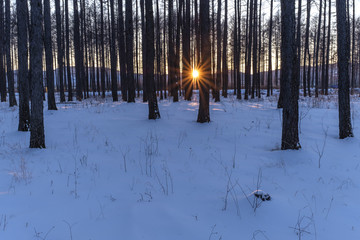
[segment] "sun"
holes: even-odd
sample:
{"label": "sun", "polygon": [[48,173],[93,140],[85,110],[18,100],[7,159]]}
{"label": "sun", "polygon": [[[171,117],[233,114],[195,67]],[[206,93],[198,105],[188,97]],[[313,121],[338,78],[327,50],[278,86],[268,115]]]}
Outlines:
{"label": "sun", "polygon": [[194,78],[195,78],[199,77],[199,73],[195,68],[192,73],[193,77]]}

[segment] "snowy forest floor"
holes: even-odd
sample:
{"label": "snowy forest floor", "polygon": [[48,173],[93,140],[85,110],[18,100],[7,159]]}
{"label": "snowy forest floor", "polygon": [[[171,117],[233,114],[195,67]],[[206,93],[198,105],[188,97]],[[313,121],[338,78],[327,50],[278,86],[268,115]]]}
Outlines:
{"label": "snowy forest floor", "polygon": [[[228,99],[210,105],[211,121],[208,125],[196,123],[198,104],[195,96],[192,102],[181,101],[175,104],[166,99],[159,103],[161,119],[154,121],[147,120],[148,106],[139,100],[134,105],[122,102],[114,103],[110,99],[90,98],[82,102],[57,104],[59,111],[44,110],[46,149],[29,149],[29,133],[17,132],[18,108],[9,108],[7,103],[0,104],[0,239],[9,240],[45,239],[50,240],[138,240],[142,239],[157,240],[241,240],[317,239],[321,240],[360,239],[360,101],[358,97],[352,97],[352,118],[355,138],[338,140],[338,120],[337,99],[336,95],[300,99],[300,133],[301,151],[280,151],[281,135],[281,110],[277,110],[277,97],[238,102],[232,94]],[[252,194],[258,188],[271,195],[271,201],[262,202]]]}

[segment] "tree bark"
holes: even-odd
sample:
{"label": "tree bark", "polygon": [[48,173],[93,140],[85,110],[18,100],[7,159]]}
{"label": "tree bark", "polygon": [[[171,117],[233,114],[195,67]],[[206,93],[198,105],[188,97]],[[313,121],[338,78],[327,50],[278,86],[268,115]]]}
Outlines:
{"label": "tree bark", "polygon": [[297,63],[295,35],[295,0],[281,0],[281,66],[281,76],[282,82],[280,83],[284,86],[283,97],[283,108],[282,141],[281,148],[282,150],[291,149],[299,149],[300,147],[298,131],[298,99],[296,89],[297,89],[296,72],[295,68]]}
{"label": "tree bark", "polygon": [[57,110],[56,103],[55,104],[54,75],[53,62],[52,47],[51,26],[50,0],[44,0],[44,24],[45,32],[44,41],[46,60],[46,74],[47,86],[48,106],[48,110]]}
{"label": "tree bark", "polygon": [[66,28],[65,26],[66,32],[66,60],[67,64],[66,68],[67,76],[68,87],[67,85],[68,91],[68,101],[72,101],[73,100],[72,87],[72,80],[70,64],[70,54],[71,56],[70,49],[70,40],[69,21],[69,15],[68,4],[68,0],[65,0],[65,22]]}
{"label": "tree bark", "polygon": [[201,53],[200,64],[203,71],[199,81],[199,100],[200,102],[198,115],[197,122],[201,123],[210,122],[209,103],[209,83],[211,80],[211,53],[210,30],[209,5],[209,0],[200,0],[200,21],[201,43]]}
{"label": "tree bark", "polygon": [[118,101],[117,86],[117,64],[116,45],[116,40],[115,21],[114,1],[115,0],[110,0],[111,18],[111,47],[110,51],[111,57],[111,78],[112,88],[112,92],[113,102]]}
{"label": "tree bark", "polygon": [[272,75],[273,77],[272,68],[272,41],[273,23],[273,1],[275,0],[269,0],[271,1],[270,6],[270,17],[269,24],[270,22],[269,31],[269,38],[268,61],[268,68],[267,87],[267,95],[269,98],[270,94],[270,90],[272,89]]}
{"label": "tree bark", "polygon": [[9,99],[9,103],[10,107],[15,106],[17,105],[16,98],[15,98],[14,77],[14,73],[12,68],[11,49],[11,38],[10,31],[11,33],[10,24],[10,0],[5,0],[5,34],[6,38],[5,45],[6,58],[7,74],[8,83]]}
{"label": "tree bark", "polygon": [[227,98],[228,88],[228,73],[227,54],[228,28],[228,23],[227,19],[228,15],[228,9],[227,11],[228,6],[227,4],[227,0],[225,0],[225,7],[224,5],[225,10],[224,25],[223,44],[223,51],[222,55],[223,59],[222,62],[223,66],[222,70],[223,78],[223,92],[222,94],[224,98]]}
{"label": "tree bark", "polygon": [[[311,0],[307,0],[307,16],[306,21],[305,40],[304,58],[303,71],[303,88],[305,98],[307,95],[307,72],[306,70],[307,56],[309,60],[308,62],[309,62],[307,67],[310,69],[311,66],[310,61],[309,42],[310,21],[311,4]],[[309,92],[309,96],[311,96],[310,90]]]}
{"label": "tree bark", "polygon": [[64,84],[63,77],[63,61],[64,49],[62,45],[61,29],[61,23],[62,21],[60,11],[61,13],[60,4],[60,0],[55,0],[56,17],[57,45],[58,49],[57,56],[58,65],[60,90],[60,102],[65,102]]}
{"label": "tree bark", "polygon": [[318,97],[318,93],[319,77],[319,63],[318,65],[319,59],[319,50],[321,34],[320,35],[321,30],[321,26],[322,10],[322,1],[324,0],[320,0],[319,13],[318,27],[317,34],[316,50],[315,63],[316,61],[315,78],[315,97]]}
{"label": "tree bark", "polygon": [[74,47],[75,53],[76,83],[76,100],[81,101],[83,97],[82,92],[82,81],[81,83],[82,75],[82,68],[81,66],[83,57],[80,50],[80,25],[79,20],[78,5],[77,0],[73,0],[74,18]]}
{"label": "tree bark", "polygon": [[126,0],[126,43],[127,71],[128,93],[128,102],[135,102],[135,86],[134,78],[133,57],[133,26],[132,5],[132,0]]}
{"label": "tree bark", "polygon": [[0,86],[1,102],[6,102],[6,97],[7,93],[6,88],[6,79],[4,67],[4,22],[4,1],[2,0],[0,0]]}
{"label": "tree bark", "polygon": [[41,0],[31,0],[31,34],[30,39],[31,55],[30,57],[33,64],[31,74],[32,74],[31,79],[32,79],[31,86],[32,89],[31,94],[31,117],[30,140],[30,148],[45,148],[44,120],[43,117],[43,90],[42,57],[43,49],[42,26],[42,5]]}
{"label": "tree bark", "polygon": [[148,100],[149,115],[148,116],[149,119],[156,119],[160,118],[159,107],[158,109],[157,98],[155,89],[154,72],[154,59],[155,55],[154,50],[154,24],[153,9],[153,5],[152,0],[147,0],[145,8],[146,8],[146,64],[144,68],[145,76],[144,80],[147,86]]}
{"label": "tree bark", "polygon": [[350,50],[349,42],[350,34],[348,29],[349,25],[347,17],[347,13],[346,2],[342,0],[336,0],[337,22],[337,38],[338,60],[338,85],[339,89],[338,93],[339,105],[339,136],[341,140],[348,137],[353,137],[351,120],[350,107],[350,94],[349,89],[350,85],[349,72]]}
{"label": "tree bark", "polygon": [[27,19],[27,11],[28,7],[27,4],[27,0],[17,0],[16,3],[17,15],[18,37],[18,65],[19,67],[18,72],[19,94],[19,120],[18,131],[28,131],[30,126],[30,120],[29,97],[28,69],[28,25],[27,27],[28,22],[23,19]]}

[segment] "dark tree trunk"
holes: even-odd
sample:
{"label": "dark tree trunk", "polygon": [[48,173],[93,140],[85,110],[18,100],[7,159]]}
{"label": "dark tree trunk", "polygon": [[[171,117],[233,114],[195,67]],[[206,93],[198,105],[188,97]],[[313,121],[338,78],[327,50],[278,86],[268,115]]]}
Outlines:
{"label": "dark tree trunk", "polygon": [[190,101],[191,101],[192,93],[192,81],[191,70],[192,68],[190,56],[190,38],[191,40],[190,31],[190,0],[186,0],[186,12],[184,29],[183,34],[184,47],[183,50],[183,82],[185,93],[185,100]]}
{"label": "dark tree trunk", "polygon": [[269,98],[270,94],[270,90],[272,89],[272,75],[273,77],[272,68],[272,41],[273,23],[273,1],[275,0],[271,0],[270,9],[270,18],[269,23],[270,21],[269,32],[269,38],[268,61],[268,68],[267,87],[267,95]]}
{"label": "dark tree trunk", "polygon": [[118,45],[119,51],[120,69],[121,87],[122,99],[123,101],[127,101],[127,88],[126,69],[126,56],[124,34],[124,30],[123,9],[123,2],[122,0],[118,0]]}
{"label": "dark tree trunk", "polygon": [[[311,67],[310,61],[309,42],[310,21],[311,4],[311,0],[307,0],[307,12],[305,36],[305,43],[303,69],[303,86],[304,96],[307,96],[307,77],[306,70],[307,56],[309,60],[309,63],[307,67],[310,69]],[[310,90],[309,92],[309,97],[310,95]]]}
{"label": "dark tree trunk", "polygon": [[199,81],[199,100],[200,102],[198,115],[197,122],[201,123],[210,122],[209,103],[209,83],[211,80],[211,53],[210,30],[209,5],[209,0],[200,0],[200,14],[201,48],[201,53],[200,64],[203,71]]}
{"label": "dark tree trunk", "polygon": [[82,85],[81,81],[82,77],[82,68],[81,66],[83,57],[80,50],[80,25],[79,20],[78,5],[77,0],[73,0],[74,18],[74,47],[75,53],[76,83],[76,100],[81,101],[83,96],[82,93]]}
{"label": "dark tree trunk", "polygon": [[[252,56],[251,52],[253,39],[253,0],[248,0],[248,4],[250,4],[250,9],[248,6],[247,21],[247,38],[246,36],[247,41],[246,45],[247,45],[246,55],[245,78],[245,95],[244,99],[247,100],[249,96],[249,91],[251,84],[251,62]],[[281,97],[281,92],[280,95]]]}
{"label": "dark tree trunk", "polygon": [[196,68],[199,67],[200,63],[200,57],[201,41],[200,43],[201,36],[199,24],[199,7],[198,0],[194,0],[195,21],[195,32],[196,50],[195,48],[196,55],[195,66]]}
{"label": "dark tree trunk", "polygon": [[11,38],[10,31],[11,33],[10,24],[10,0],[5,0],[5,34],[6,38],[5,45],[6,58],[7,74],[8,83],[9,99],[9,103],[10,107],[15,106],[17,105],[16,98],[15,98],[14,77],[14,73],[12,68],[11,49]]}
{"label": "dark tree trunk", "polygon": [[176,84],[175,73],[175,57],[171,56],[175,56],[174,41],[174,36],[173,30],[174,32],[173,25],[173,0],[169,0],[168,5],[169,3],[168,10],[168,42],[169,40],[168,46],[169,50],[168,55],[169,55],[168,60],[168,64],[169,80],[168,78],[169,84],[169,90],[171,94],[173,97],[173,101],[176,102],[178,101],[178,97]]}
{"label": "dark tree trunk", "polygon": [[152,0],[147,0],[145,8],[146,8],[146,35],[145,33],[146,39],[146,62],[144,70],[145,74],[145,79],[144,80],[147,86],[148,100],[149,115],[148,116],[149,119],[156,119],[160,118],[159,107],[158,109],[157,98],[155,89],[154,72],[154,59],[155,55],[154,50],[154,26],[153,7]]}
{"label": "dark tree trunk", "polygon": [[237,8],[238,6],[238,25],[239,27],[237,39],[238,48],[237,59],[237,80],[236,78],[237,86],[237,99],[241,99],[242,98],[241,91],[241,64],[241,52],[242,52],[241,48],[242,44],[241,37],[241,2],[239,2]]}
{"label": "dark tree trunk", "polygon": [[253,67],[253,78],[252,89],[251,98],[254,98],[255,96],[255,89],[257,85],[259,79],[258,70],[258,60],[257,53],[258,55],[257,42],[258,38],[257,25],[257,0],[254,0],[254,9],[253,16],[254,20],[253,27]]}
{"label": "dark tree trunk", "polygon": [[[141,31],[143,40],[144,39],[146,39],[146,35],[145,16],[145,5],[144,1],[146,0],[140,0],[141,26]],[[143,69],[145,68],[144,65],[145,62],[146,64],[146,49],[145,51],[146,45],[145,47],[146,43],[144,40],[142,42],[142,57]],[[145,81],[143,81],[143,102],[147,102],[147,89],[145,85]]]}
{"label": "dark tree trunk", "polygon": [[321,93],[324,94],[325,94],[325,75],[326,61],[325,57],[326,49],[326,6],[327,2],[328,1],[324,0],[324,11],[323,18],[324,16],[323,31],[322,48],[322,58],[321,56],[322,61],[321,68],[322,66],[321,73]]}
{"label": "dark tree trunk", "polygon": [[282,138],[281,150],[292,149],[299,149],[300,147],[298,131],[298,104],[296,75],[296,69],[295,71],[297,60],[296,54],[295,31],[295,0],[281,0],[281,40],[281,73],[282,85],[284,85],[283,98],[283,115]]}
{"label": "dark tree trunk", "polygon": [[[355,73],[355,18],[356,20],[355,11],[355,0],[353,0],[353,10],[352,29],[352,44],[351,63],[351,94],[353,93],[353,89],[354,89],[356,84]],[[349,13],[348,13],[350,16],[350,9],[348,9]],[[332,0],[328,0],[330,1]],[[350,25],[350,22],[349,23]]]}
{"label": "dark tree trunk", "polygon": [[100,27],[100,35],[101,61],[101,86],[102,98],[105,98],[105,58],[105,54],[104,31],[104,11],[103,0],[100,0],[100,13],[101,11],[100,18],[101,18],[100,21],[101,26]]}
{"label": "dark tree trunk", "polygon": [[28,131],[30,126],[29,95],[28,70],[28,30],[27,32],[28,26],[27,27],[28,22],[23,19],[27,19],[27,11],[28,7],[27,4],[27,0],[16,0],[17,11],[17,15],[18,37],[18,63],[19,67],[18,72],[19,94],[19,120],[18,131]]}
{"label": "dark tree trunk", "polygon": [[31,73],[32,75],[31,80],[32,78],[31,87],[32,88],[31,95],[31,113],[30,144],[30,148],[45,148],[44,120],[43,117],[43,89],[42,58],[43,49],[42,26],[42,5],[41,0],[31,0],[31,34],[30,39],[31,55],[30,57],[33,64]]}
{"label": "dark tree trunk", "polygon": [[330,52],[330,45],[331,27],[331,4],[332,6],[331,0],[329,0],[329,5],[328,22],[328,28],[327,45],[326,61],[325,76],[325,95],[328,95],[329,77],[329,70]]}
{"label": "dark tree trunk", "polygon": [[98,38],[99,38],[98,33],[98,23],[97,19],[96,0],[94,0],[94,12],[95,30],[95,40],[96,50],[95,48],[96,54],[96,66],[97,64],[96,73],[96,79],[97,91],[99,96],[101,95],[100,84],[100,50]]}
{"label": "dark tree trunk", "polygon": [[221,41],[222,37],[221,26],[221,0],[218,0],[217,25],[216,29],[217,31],[217,58],[216,81],[216,87],[215,102],[219,102],[220,100],[220,96],[221,80],[222,76],[221,71],[222,62],[221,61],[222,58],[221,53]]}
{"label": "dark tree trunk", "polygon": [[64,84],[63,79],[63,58],[64,52],[62,44],[61,29],[62,29],[61,25],[62,21],[60,11],[61,13],[60,4],[60,0],[55,0],[56,17],[57,45],[58,49],[57,56],[58,65],[60,90],[60,102],[65,102]]}
{"label": "dark tree trunk", "polygon": [[223,66],[222,71],[223,69],[222,75],[223,73],[223,91],[222,93],[223,97],[227,98],[228,84],[228,70],[227,57],[227,53],[228,29],[228,25],[227,20],[228,12],[227,8],[228,8],[227,4],[227,0],[225,0],[225,7],[224,5],[225,10],[224,25],[223,44],[223,51],[222,56],[223,58],[222,62]]}
{"label": "dark tree trunk", "polygon": [[50,4],[50,0],[44,0],[44,24],[45,32],[44,41],[46,60],[46,74],[47,86],[48,106],[48,110],[57,110],[56,103],[55,104],[54,82],[53,58],[52,52],[52,48],[51,27],[51,21]]}
{"label": "dark tree trunk", "polygon": [[164,99],[163,98],[163,91],[161,83],[162,79],[161,74],[161,57],[162,53],[161,42],[160,23],[160,17],[159,4],[159,0],[156,0],[156,65],[157,89],[160,93],[160,100]]}
{"label": "dark tree trunk", "polygon": [[115,22],[115,17],[114,4],[114,0],[110,0],[111,16],[111,47],[110,51],[111,57],[111,73],[112,93],[113,101],[118,101],[117,86],[117,64],[116,45],[116,41]]}
{"label": "dark tree trunk", "polygon": [[320,0],[319,15],[318,27],[317,34],[316,50],[315,63],[316,61],[315,78],[315,97],[318,97],[318,93],[319,77],[319,63],[318,65],[319,59],[319,51],[320,43],[321,33],[320,35],[321,30],[322,6],[322,1],[324,0]]}
{"label": "dark tree trunk", "polygon": [[237,77],[237,70],[238,54],[237,35],[238,29],[237,14],[238,16],[237,2],[238,1],[234,0],[234,19],[233,38],[233,54],[232,52],[233,60],[233,64],[232,66],[233,70],[233,74],[232,78],[234,89],[234,95],[237,95],[236,81]]}
{"label": "dark tree trunk", "polygon": [[184,0],[179,0],[179,6],[177,14],[177,21],[176,38],[175,42],[176,44],[176,48],[174,65],[175,81],[174,88],[175,86],[174,93],[174,102],[178,101],[179,90],[180,86],[181,79],[180,72],[180,32],[182,25],[181,26],[182,20],[182,11]]}
{"label": "dark tree trunk", "polygon": [[128,93],[128,102],[135,102],[135,85],[134,79],[133,58],[133,26],[132,5],[132,0],[126,0],[126,45],[127,71]]}
{"label": "dark tree trunk", "polygon": [[339,103],[339,136],[341,140],[348,137],[353,137],[351,120],[350,105],[350,96],[349,89],[350,85],[349,72],[350,50],[349,41],[350,35],[348,29],[349,25],[346,14],[347,10],[345,1],[341,0],[336,0],[337,22],[337,39],[338,61],[338,82],[339,90],[338,95]]}
{"label": "dark tree trunk", "polygon": [[6,100],[7,91],[6,90],[6,78],[4,68],[4,23],[4,1],[2,0],[0,0],[0,86],[1,102],[5,102]]}
{"label": "dark tree trunk", "polygon": [[297,54],[296,60],[295,75],[296,85],[296,89],[295,91],[297,99],[299,99],[300,78],[300,73],[301,55],[301,25],[302,7],[302,0],[298,0],[298,12],[297,21],[296,40],[296,56]]}
{"label": "dark tree trunk", "polygon": [[71,56],[70,49],[70,40],[69,21],[69,15],[68,4],[68,0],[65,0],[65,12],[66,38],[66,59],[67,65],[66,67],[68,87],[68,101],[72,101],[73,100],[72,87],[72,80],[70,64],[70,54]]}
{"label": "dark tree trunk", "polygon": [[164,57],[163,61],[164,63],[164,67],[163,72],[164,70],[163,79],[164,97],[166,100],[167,96],[167,88],[166,79],[168,75],[166,72],[166,63],[167,65],[166,56],[166,28],[167,24],[166,19],[166,7],[165,0],[164,1],[164,9],[163,14],[164,12],[163,23],[163,45]]}

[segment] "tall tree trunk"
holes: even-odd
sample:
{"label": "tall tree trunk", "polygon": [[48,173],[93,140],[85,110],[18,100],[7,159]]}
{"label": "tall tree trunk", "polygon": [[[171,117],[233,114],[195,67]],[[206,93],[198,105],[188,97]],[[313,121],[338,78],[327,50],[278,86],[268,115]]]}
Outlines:
{"label": "tall tree trunk", "polygon": [[190,32],[190,0],[186,0],[186,10],[185,23],[183,33],[183,40],[184,44],[183,51],[183,82],[185,93],[185,100],[190,101],[191,101],[192,93],[192,81],[191,70],[192,68],[190,56],[190,43],[191,39]]}
{"label": "tall tree trunk", "polygon": [[282,81],[281,84],[284,85],[283,98],[283,108],[282,141],[281,148],[282,150],[291,149],[299,149],[300,147],[298,131],[298,104],[296,75],[296,70],[295,70],[297,61],[296,58],[295,25],[296,27],[295,18],[295,0],[281,0],[281,50],[281,77]]}
{"label": "tall tree trunk", "polygon": [[325,57],[326,49],[326,6],[327,2],[328,1],[324,0],[324,11],[323,18],[324,16],[323,31],[322,48],[322,58],[321,81],[321,93],[324,94],[325,94],[325,75],[326,61]]}
{"label": "tall tree trunk", "polygon": [[66,28],[66,57],[67,67],[66,67],[68,87],[68,101],[72,101],[73,100],[72,87],[72,80],[70,64],[70,53],[71,55],[70,48],[70,40],[69,21],[69,15],[68,4],[68,0],[65,0],[65,22]]}
{"label": "tall tree trunk", "polygon": [[47,86],[48,106],[48,110],[57,110],[56,103],[55,104],[54,83],[54,76],[52,48],[51,26],[50,0],[44,0],[44,24],[45,32],[44,41],[46,60],[46,74]]}
{"label": "tall tree trunk", "polygon": [[122,99],[123,101],[127,101],[127,88],[126,69],[126,54],[125,47],[124,30],[123,9],[123,2],[122,0],[118,0],[118,39],[119,53],[120,67],[121,87]]}
{"label": "tall tree trunk", "polygon": [[7,74],[8,83],[9,99],[9,103],[10,107],[17,105],[16,98],[15,98],[14,77],[14,73],[12,68],[11,49],[11,37],[10,20],[11,22],[10,13],[10,0],[5,0],[5,34],[6,38],[5,47],[6,56]]}
{"label": "tall tree trunk", "polygon": [[350,96],[349,89],[350,85],[349,74],[350,49],[349,42],[350,34],[348,29],[349,25],[347,17],[347,10],[345,1],[341,0],[336,0],[337,22],[337,39],[338,61],[338,82],[339,90],[338,94],[339,106],[339,135],[340,139],[342,139],[353,136],[352,129],[350,107]]}
{"label": "tall tree trunk", "polygon": [[[309,63],[307,67],[310,69],[311,67],[310,61],[309,42],[310,21],[311,4],[311,0],[307,0],[307,16],[306,21],[305,40],[304,56],[303,69],[303,88],[305,98],[307,95],[307,77],[306,70],[307,56],[309,60]],[[311,96],[310,90],[309,92],[309,96]]]}
{"label": "tall tree trunk", "polygon": [[154,24],[153,9],[153,5],[152,0],[147,0],[145,8],[146,8],[146,35],[145,33],[146,39],[146,63],[144,68],[145,76],[144,80],[147,86],[149,115],[148,116],[149,119],[156,119],[160,118],[159,107],[158,109],[157,98],[155,89],[154,72],[154,59],[155,55],[154,50]]}
{"label": "tall tree trunk", "polygon": [[168,60],[168,64],[169,80],[168,78],[169,84],[169,90],[170,92],[173,97],[173,101],[176,102],[178,101],[177,90],[176,86],[175,71],[175,64],[174,57],[170,57],[175,55],[174,43],[173,22],[173,0],[169,0],[168,5],[169,3],[168,10],[168,42],[169,40],[168,46],[169,50],[168,55],[169,55]]}
{"label": "tall tree trunk", "polygon": [[315,63],[316,61],[315,78],[315,97],[318,97],[318,93],[319,77],[319,63],[318,65],[319,59],[319,50],[321,34],[320,35],[321,30],[322,6],[322,1],[324,0],[320,0],[319,13],[318,27],[317,34],[316,50]]}
{"label": "tall tree trunk", "polygon": [[138,0],[135,0],[135,8],[136,6],[135,14],[136,12],[135,19],[135,52],[136,70],[136,83],[137,95],[138,99],[140,96],[140,92],[139,67],[139,62],[138,58],[139,58],[138,54],[139,50],[138,45],[139,40],[138,37],[139,33],[138,32]]}
{"label": "tall tree trunk", "polygon": [[115,0],[110,0],[111,16],[111,50],[110,48],[111,54],[111,77],[112,89],[112,93],[113,101],[118,101],[117,86],[117,64],[116,45],[116,40],[115,21],[114,1]]}
{"label": "tall tree trunk", "polygon": [[[355,73],[355,18],[356,20],[355,11],[355,0],[353,0],[353,11],[352,28],[352,44],[351,63],[351,94],[353,93],[353,89],[354,89],[356,84]],[[350,11],[350,10],[351,9],[347,10]],[[350,15],[350,12],[349,13]]]}
{"label": "tall tree trunk", "polygon": [[254,20],[253,27],[253,78],[252,89],[251,98],[254,98],[255,96],[255,89],[257,85],[258,81],[258,62],[257,53],[258,55],[257,44],[258,37],[257,34],[257,11],[257,0],[254,0],[254,10],[253,15]]}
{"label": "tall tree trunk", "polygon": [[30,140],[30,148],[45,148],[44,120],[43,117],[43,90],[42,57],[43,49],[42,26],[42,0],[31,0],[31,34],[30,39],[31,55],[30,57],[33,64],[31,74],[32,74],[31,89],[32,87],[31,96],[31,117]]}
{"label": "tall tree trunk", "polygon": [[237,99],[241,99],[242,98],[241,91],[241,74],[242,76],[241,69],[241,55],[242,51],[241,46],[242,46],[241,35],[241,0],[238,4],[238,25],[239,27],[237,39],[238,40],[237,45],[238,43],[237,64]]}
{"label": "tall tree trunk", "polygon": [[164,99],[163,98],[163,91],[161,81],[162,83],[161,68],[161,61],[162,51],[161,42],[160,23],[160,15],[159,4],[159,0],[156,0],[156,61],[157,71],[156,69],[157,75],[157,81],[158,91],[160,91],[160,100]]}
{"label": "tall tree trunk", "polygon": [[223,97],[227,98],[228,84],[228,73],[227,54],[227,50],[228,32],[228,23],[227,19],[228,15],[228,10],[227,0],[225,0],[225,7],[224,5],[225,10],[224,25],[223,44],[223,51],[222,55],[223,59],[222,65],[223,64],[223,87],[223,94],[222,92]]}
{"label": "tall tree trunk", "polygon": [[6,90],[6,78],[4,68],[4,43],[4,1],[2,0],[0,0],[0,86],[1,102],[5,102],[6,100],[7,91]]}
{"label": "tall tree trunk", "polygon": [[253,0],[248,1],[248,5],[250,5],[248,12],[247,21],[247,35],[246,39],[247,39],[246,47],[247,45],[246,56],[245,77],[245,95],[244,99],[247,100],[249,96],[249,91],[251,87],[251,62],[252,56],[251,52],[253,40]]}
{"label": "tall tree trunk", "polygon": [[166,28],[167,24],[166,19],[166,7],[165,0],[164,1],[164,7],[163,14],[164,12],[163,23],[163,44],[164,58],[163,63],[164,61],[164,67],[163,72],[164,70],[163,79],[164,97],[166,100],[167,96],[167,86],[166,81],[168,75],[170,75],[166,73],[166,66],[167,62],[166,55]]}
{"label": "tall tree trunk", "polygon": [[105,54],[104,31],[104,10],[103,1],[105,0],[100,0],[100,25],[101,23],[100,30],[100,35],[101,61],[101,86],[102,98],[105,98],[105,58]]}
{"label": "tall tree trunk", "polygon": [[327,45],[326,61],[325,78],[325,95],[328,95],[329,76],[329,70],[330,52],[330,45],[331,27],[331,4],[332,6],[331,0],[329,0],[329,5],[328,22],[328,28]]}
{"label": "tall tree trunk", "polygon": [[28,25],[27,27],[28,22],[23,19],[27,19],[27,11],[28,7],[27,4],[27,0],[17,0],[16,3],[17,15],[18,37],[18,72],[19,94],[19,120],[18,131],[28,131],[30,126],[30,120],[29,97],[28,69]]}
{"label": "tall tree trunk", "polygon": [[[140,0],[140,6],[141,20],[141,24],[142,40],[143,38],[142,45],[142,57],[143,69],[145,68],[144,64],[146,61],[146,49],[145,51],[146,45],[146,41],[145,43],[146,35],[145,16],[145,5],[144,1],[146,0]],[[147,102],[147,90],[145,81],[143,81],[143,102]]]}
{"label": "tall tree trunk", "polygon": [[126,43],[127,71],[128,94],[128,102],[135,102],[135,85],[134,79],[133,58],[133,26],[132,5],[132,0],[126,0]]}
{"label": "tall tree trunk", "polygon": [[77,0],[73,0],[74,18],[74,47],[75,53],[76,83],[76,100],[81,101],[83,96],[82,93],[82,85],[81,81],[82,77],[82,68],[81,66],[83,57],[80,50],[80,25],[79,20],[78,5]]}
{"label": "tall tree trunk", "polygon": [[272,75],[273,77],[272,68],[272,41],[273,23],[273,1],[275,0],[269,0],[271,1],[270,6],[270,17],[269,24],[270,22],[269,31],[269,37],[268,60],[268,68],[267,87],[267,95],[269,98],[270,94],[270,90],[272,89]]}
{"label": "tall tree trunk", "polygon": [[296,40],[296,56],[297,54],[296,61],[295,75],[296,79],[296,96],[298,100],[299,98],[300,78],[300,73],[301,55],[301,25],[302,7],[302,0],[298,0],[298,12],[297,21]]}
{"label": "tall tree trunk", "polygon": [[[200,64],[203,71],[199,81],[199,100],[200,102],[198,115],[197,122],[201,123],[210,122],[209,103],[209,83],[211,79],[211,53],[210,30],[209,5],[209,0],[200,0],[200,20],[201,42],[201,53]],[[226,1],[224,5],[227,5]]]}
{"label": "tall tree trunk", "polygon": [[221,0],[218,0],[217,17],[217,28],[216,26],[217,34],[217,60],[216,79],[216,89],[215,102],[219,102],[220,100],[220,92],[221,80],[222,76],[221,71],[222,62],[221,61],[222,57],[221,52],[221,41],[222,37],[221,26]]}
{"label": "tall tree trunk", "polygon": [[182,27],[181,22],[182,24],[182,11],[184,0],[179,0],[179,5],[177,15],[177,20],[176,39],[176,43],[174,67],[175,77],[174,101],[178,101],[178,98],[181,80],[180,71],[180,31]]}
{"label": "tall tree trunk", "polygon": [[60,93],[60,102],[65,102],[64,84],[63,79],[63,58],[64,52],[63,54],[64,49],[62,45],[61,29],[62,29],[61,25],[62,21],[60,11],[61,13],[60,4],[60,0],[55,0],[56,18],[57,45],[58,49],[57,55],[58,67],[59,73]]}

